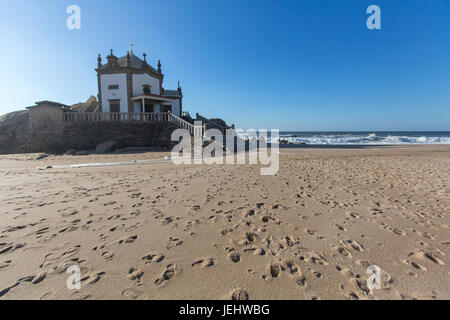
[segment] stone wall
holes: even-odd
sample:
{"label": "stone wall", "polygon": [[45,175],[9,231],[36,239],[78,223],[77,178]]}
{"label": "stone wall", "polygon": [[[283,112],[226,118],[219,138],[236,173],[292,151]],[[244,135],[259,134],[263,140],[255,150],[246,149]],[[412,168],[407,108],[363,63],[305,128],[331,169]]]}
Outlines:
{"label": "stone wall", "polygon": [[130,147],[153,147],[158,150],[169,150],[173,144],[170,140],[172,132],[177,128],[172,124],[167,122],[153,122],[149,123],[135,122],[64,122],[64,108],[44,102],[29,108],[29,120],[26,124],[27,129],[19,140],[12,131],[0,130],[0,153],[46,152],[65,152],[70,149],[83,150],[94,150],[97,145],[109,140],[115,140],[114,149]]}
{"label": "stone wall", "polygon": [[62,108],[54,106],[46,105],[41,105],[29,108],[29,118],[30,130],[31,134],[36,133],[44,133],[49,135],[54,134],[60,134],[64,128],[63,115],[64,112]]}
{"label": "stone wall", "polygon": [[116,149],[127,147],[153,147],[159,150],[168,150],[172,147],[171,136],[172,132],[177,128],[174,125],[164,122],[142,123],[138,122],[74,122],[65,126],[62,136],[62,146],[66,149],[60,151],[65,151],[69,149],[87,150],[94,149],[99,144],[108,140],[112,140],[118,142],[115,146]]}
{"label": "stone wall", "polygon": [[30,138],[28,144],[16,150],[19,152],[37,152],[58,151],[63,149],[62,133],[64,129],[63,115],[64,111],[62,107],[53,105],[46,103],[41,103],[29,108],[29,130]]}

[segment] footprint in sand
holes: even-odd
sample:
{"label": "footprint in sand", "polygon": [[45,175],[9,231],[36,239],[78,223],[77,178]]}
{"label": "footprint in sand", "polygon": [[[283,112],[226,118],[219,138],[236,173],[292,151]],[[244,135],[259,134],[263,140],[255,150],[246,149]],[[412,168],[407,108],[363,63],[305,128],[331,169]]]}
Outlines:
{"label": "footprint in sand", "polygon": [[342,255],[347,257],[351,257],[351,255],[349,251],[342,247],[336,247],[335,250],[336,250]]}
{"label": "footprint in sand", "polygon": [[2,289],[0,289],[0,297],[4,296],[5,295],[12,289],[18,286],[19,284],[20,286],[20,282],[17,282],[12,285]]}
{"label": "footprint in sand", "polygon": [[26,228],[26,226],[24,225],[17,225],[19,226],[14,226],[6,228],[2,233],[6,233],[5,232],[9,233],[13,232]]}
{"label": "footprint in sand", "polygon": [[174,247],[181,246],[179,245],[183,244],[183,241],[177,238],[170,236],[172,237],[169,237],[168,243],[166,247],[168,249],[170,249]]}
{"label": "footprint in sand", "polygon": [[89,274],[88,274],[81,279],[82,282],[86,282],[88,284],[94,284],[98,282],[105,273],[106,272],[101,271],[99,272],[92,272]]}
{"label": "footprint in sand", "polygon": [[47,274],[46,272],[44,272],[34,275],[27,276],[22,278],[17,281],[19,282],[29,282],[33,284],[37,284],[41,282],[46,278]]}
{"label": "footprint in sand", "polygon": [[423,266],[418,263],[413,261],[405,260],[404,263],[405,263],[412,266],[414,268],[421,271],[427,271],[427,268]]}
{"label": "footprint in sand", "polygon": [[272,278],[276,278],[280,276],[282,270],[282,266],[278,263],[272,263],[267,266],[267,272]]}
{"label": "footprint in sand", "polygon": [[319,279],[322,278],[322,273],[318,272],[319,271],[314,271],[313,273],[315,277]]}
{"label": "footprint in sand", "polygon": [[363,246],[356,241],[354,240],[347,240],[347,241],[351,246],[353,249],[359,252],[365,251],[363,249]]}
{"label": "footprint in sand", "polygon": [[143,293],[142,291],[132,288],[128,288],[124,290],[123,290],[121,294],[125,297],[128,298],[132,299],[136,299],[142,295]]}
{"label": "footprint in sand", "polygon": [[357,213],[351,212],[347,212],[346,215],[350,217],[355,219],[359,219],[360,217]]}
{"label": "footprint in sand", "polygon": [[249,300],[249,295],[247,291],[240,289],[236,289],[232,291],[230,295],[231,295],[231,300]]}
{"label": "footprint in sand", "polygon": [[251,209],[247,210],[244,214],[244,217],[250,217],[255,215],[255,210]]}
{"label": "footprint in sand", "polygon": [[231,249],[230,248],[228,257],[232,262],[236,263],[240,262],[240,255],[235,249]]}
{"label": "footprint in sand", "polygon": [[424,237],[430,240],[435,240],[435,236],[427,232],[424,232],[423,234],[423,238]]}
{"label": "footprint in sand", "polygon": [[145,260],[145,264],[148,264],[152,262],[160,263],[161,262],[164,260],[165,256],[161,254],[149,254],[141,258],[144,262]]}
{"label": "footprint in sand", "polygon": [[194,262],[191,266],[194,267],[200,267],[204,268],[205,267],[209,267],[213,266],[216,262],[217,261],[213,258],[203,258],[205,259],[200,259]]}
{"label": "footprint in sand", "polygon": [[77,254],[78,254],[81,245],[76,245],[72,247],[68,247],[56,248],[52,249],[50,253],[49,253],[45,256],[43,261],[39,267],[41,268],[45,268],[45,267],[61,261],[62,260],[71,258],[74,259],[73,256]]}
{"label": "footprint in sand", "polygon": [[300,256],[300,260],[305,262],[310,263],[310,262],[314,264],[323,265],[325,266],[328,265],[327,259],[322,255],[314,252],[310,252],[312,253],[308,253],[302,256]]}
{"label": "footprint in sand", "polygon": [[102,255],[107,261],[111,261],[113,259],[114,255],[114,253],[106,251],[102,253]]}
{"label": "footprint in sand", "polygon": [[306,287],[307,285],[307,279],[303,276],[300,277],[300,278],[296,280],[297,284],[302,287]]}
{"label": "footprint in sand", "polygon": [[296,278],[301,276],[301,274],[299,266],[292,261],[290,260],[289,260],[285,262],[287,268],[291,276]]}
{"label": "footprint in sand", "polygon": [[144,272],[140,270],[135,267],[131,267],[128,272],[127,278],[131,280],[137,281],[136,282],[137,285],[142,285],[142,277],[144,274]]}
{"label": "footprint in sand", "polygon": [[440,265],[445,265],[445,263],[439,258],[438,258],[436,254],[429,252],[427,253],[425,253],[425,257],[434,262],[435,263],[439,264]]}
{"label": "footprint in sand", "polygon": [[256,255],[262,256],[266,255],[266,251],[262,248],[259,248],[255,250],[254,253]]}
{"label": "footprint in sand", "polygon": [[5,260],[7,261],[0,262],[0,270],[5,269],[10,266],[10,265],[12,261],[13,260]]}
{"label": "footprint in sand", "polygon": [[255,255],[263,256],[267,253],[266,252],[263,248],[248,248],[243,250],[245,251],[243,252],[249,252],[254,254]]}
{"label": "footprint in sand", "polygon": [[431,261],[437,264],[441,265],[445,265],[444,261],[439,258],[436,253],[428,252],[423,252],[422,250],[418,250],[418,251],[410,253],[408,256],[410,257],[417,258],[424,260],[426,260],[423,258],[426,258]]}
{"label": "footprint in sand", "polygon": [[346,297],[347,299],[352,300],[359,300],[359,296],[353,292],[351,292],[347,294]]}
{"label": "footprint in sand", "polygon": [[118,240],[118,244],[131,243],[132,243],[136,240],[138,236],[137,235],[133,235],[135,236],[131,236],[123,239]]}
{"label": "footprint in sand", "polygon": [[23,243],[0,243],[0,255],[3,254],[10,252],[8,253],[10,253],[25,246],[25,244]]}
{"label": "footprint in sand", "polygon": [[334,226],[341,231],[348,231],[346,228],[339,224],[335,224]]}
{"label": "footprint in sand", "polygon": [[166,269],[158,279],[156,279],[154,283],[159,286],[160,285],[161,285],[165,282],[171,279],[175,276],[176,272],[176,265],[170,264],[166,267]]}
{"label": "footprint in sand", "polygon": [[363,295],[369,295],[371,292],[371,288],[370,290],[367,284],[367,280],[363,279],[355,279],[357,287],[361,290]]}
{"label": "footprint in sand", "polygon": [[246,232],[245,237],[249,242],[253,242],[256,241],[257,235],[258,234],[252,233],[247,233]]}
{"label": "footprint in sand", "polygon": [[262,203],[257,203],[256,206],[258,209],[261,209],[265,204],[261,202]]}
{"label": "footprint in sand", "polygon": [[403,236],[407,235],[406,234],[405,232],[397,228],[393,228],[392,231],[393,232],[398,235]]}
{"label": "footprint in sand", "polygon": [[294,236],[285,236],[285,237],[280,239],[282,244],[283,244],[288,247],[292,247],[300,243],[299,239]]}

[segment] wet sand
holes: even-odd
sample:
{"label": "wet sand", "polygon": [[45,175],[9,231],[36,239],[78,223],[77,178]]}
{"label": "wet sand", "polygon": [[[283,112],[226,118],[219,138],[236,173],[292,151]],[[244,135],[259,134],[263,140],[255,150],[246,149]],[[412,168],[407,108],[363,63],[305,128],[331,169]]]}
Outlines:
{"label": "wet sand", "polygon": [[[280,148],[280,172],[275,176],[261,176],[259,165],[190,165],[176,166],[169,161],[156,161],[150,164],[79,168],[57,167],[39,171],[37,167],[103,162],[161,159],[169,153],[154,153],[75,156],[50,156],[41,160],[30,154],[0,156],[0,299],[360,299],[450,299],[450,229],[450,145],[342,148]],[[81,290],[67,290],[67,268],[73,265],[81,268]],[[381,267],[381,289],[369,289],[365,281],[370,275],[365,272],[370,264]]]}

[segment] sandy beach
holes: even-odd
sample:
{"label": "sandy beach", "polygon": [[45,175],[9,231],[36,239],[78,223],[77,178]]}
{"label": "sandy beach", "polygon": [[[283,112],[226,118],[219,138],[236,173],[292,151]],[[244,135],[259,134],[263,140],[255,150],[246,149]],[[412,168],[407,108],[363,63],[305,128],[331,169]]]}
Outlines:
{"label": "sandy beach", "polygon": [[[277,176],[261,176],[259,165],[190,165],[176,166],[169,161],[160,161],[167,153],[114,154],[78,156],[50,156],[39,161],[36,154],[0,155],[0,299],[309,299],[450,299],[450,293],[450,196],[450,145],[435,146],[413,146],[342,148],[280,148],[280,170]],[[115,162],[154,159],[155,163],[102,167],[71,168],[64,165],[100,162]],[[382,288],[371,290],[366,285],[367,269],[372,264],[382,269]],[[68,290],[66,269],[74,265],[81,269],[81,290]],[[42,171],[36,167],[54,166]]]}

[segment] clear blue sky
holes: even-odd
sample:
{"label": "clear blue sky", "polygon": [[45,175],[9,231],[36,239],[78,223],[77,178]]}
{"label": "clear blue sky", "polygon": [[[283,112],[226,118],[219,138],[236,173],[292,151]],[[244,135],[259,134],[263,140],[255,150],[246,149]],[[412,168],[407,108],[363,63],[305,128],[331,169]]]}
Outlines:
{"label": "clear blue sky", "polygon": [[[164,88],[173,90],[180,79],[185,97],[184,108],[193,113],[220,117],[243,128],[277,128],[284,130],[450,130],[450,0],[407,0],[297,0],[293,1],[243,0],[185,0],[137,1],[75,0],[7,1],[1,0],[0,23],[2,45],[0,62],[1,114],[32,105],[35,101],[47,99],[72,104],[97,94],[96,61],[99,52],[105,57],[112,47],[119,56],[125,55],[131,40],[135,45],[135,54],[147,53],[152,64],[161,59],[165,76]],[[374,3],[381,7],[382,30],[366,29],[366,7]],[[81,30],[70,31],[66,27],[66,7],[74,3],[81,7]]]}

